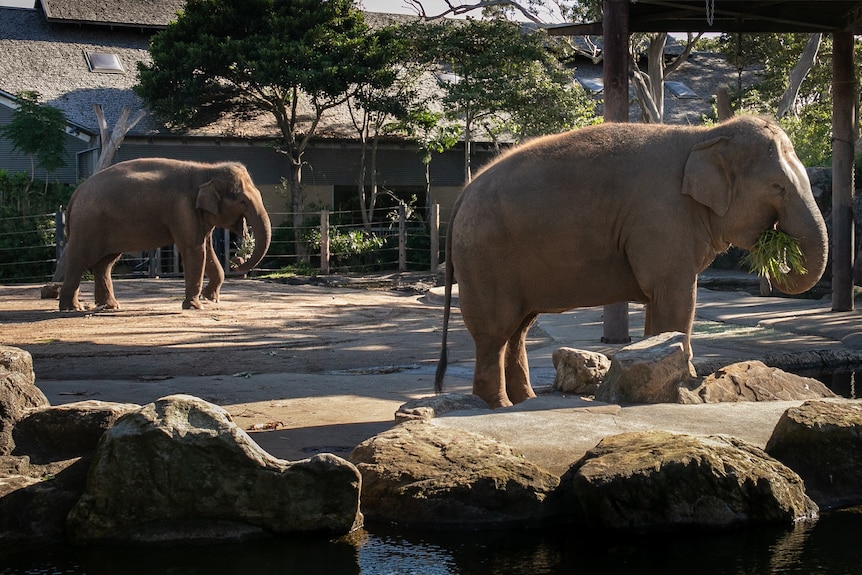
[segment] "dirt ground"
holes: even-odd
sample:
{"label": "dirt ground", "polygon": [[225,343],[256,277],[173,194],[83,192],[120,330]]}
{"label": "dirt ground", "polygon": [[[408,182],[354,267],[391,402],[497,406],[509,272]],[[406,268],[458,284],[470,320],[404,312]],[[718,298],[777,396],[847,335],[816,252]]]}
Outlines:
{"label": "dirt ground", "polygon": [[[323,451],[346,457],[356,444],[394,425],[394,413],[405,401],[433,394],[433,373],[441,349],[442,305],[427,302],[424,294],[437,280],[429,274],[398,274],[372,277],[330,277],[314,282],[277,283],[260,280],[229,279],[222,289],[221,301],[202,310],[182,310],[183,284],[181,279],[115,280],[115,293],[122,309],[113,311],[59,312],[57,300],[40,299],[40,285],[0,285],[0,343],[25,349],[32,355],[37,383],[53,405],[89,400],[144,404],[174,393],[188,393],[225,408],[240,427],[252,433],[256,443],[279,459],[298,460]],[[450,331],[450,359],[471,362],[473,345],[456,312]],[[446,383],[452,391],[469,391],[469,380],[462,380],[460,389],[450,370]],[[82,302],[92,301],[92,281],[82,285]]]}
{"label": "dirt ground", "polygon": [[[314,283],[277,283],[260,280],[228,279],[219,303],[208,303],[205,310],[182,310],[183,287],[181,279],[151,279],[115,280],[115,292],[122,309],[81,312],[59,312],[57,301],[40,299],[38,285],[0,286],[0,342],[28,350],[33,357],[37,378],[55,380],[108,379],[148,379],[242,373],[319,373],[342,370],[376,369],[432,362],[439,356],[442,307],[426,303],[421,295],[434,284],[435,278],[424,273],[356,278],[333,277]],[[92,301],[92,283],[82,285],[82,302]],[[467,333],[455,327],[452,334],[456,342]]]}

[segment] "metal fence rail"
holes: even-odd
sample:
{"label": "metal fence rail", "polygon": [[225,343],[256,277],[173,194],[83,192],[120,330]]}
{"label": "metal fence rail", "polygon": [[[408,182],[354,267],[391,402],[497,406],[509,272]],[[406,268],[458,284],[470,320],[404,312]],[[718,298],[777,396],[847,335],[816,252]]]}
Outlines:
{"label": "metal fence rail", "polygon": [[[439,206],[434,204],[425,219],[410,218],[402,204],[368,227],[354,222],[361,220],[358,213],[321,211],[301,214],[304,225],[298,230],[293,229],[293,212],[270,212],[271,221],[275,222],[270,249],[253,274],[257,276],[275,273],[317,274],[436,270],[439,261],[440,239]],[[59,212],[12,218],[0,218],[0,283],[34,283],[50,281],[65,243],[64,234],[64,213]],[[181,274],[181,260],[172,245],[159,249],[125,255],[115,268],[114,275],[118,277],[155,277]],[[213,235],[214,245],[225,269],[241,247],[242,238],[218,228]]]}

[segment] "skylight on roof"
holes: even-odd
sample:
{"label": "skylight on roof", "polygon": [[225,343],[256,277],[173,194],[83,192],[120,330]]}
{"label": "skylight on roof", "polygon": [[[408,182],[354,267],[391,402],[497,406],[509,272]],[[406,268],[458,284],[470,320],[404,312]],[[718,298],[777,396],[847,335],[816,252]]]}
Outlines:
{"label": "skylight on roof", "polygon": [[699,99],[700,96],[683,83],[675,81],[665,81],[666,88],[676,97],[680,99]]}
{"label": "skylight on roof", "polygon": [[85,50],[84,54],[88,64],[90,71],[102,73],[116,73],[121,74],[126,73],[117,54],[112,53],[94,52],[86,52]]}
{"label": "skylight on roof", "polygon": [[590,94],[594,95],[602,93],[604,88],[602,78],[593,78],[577,77],[576,79],[586,91]]}

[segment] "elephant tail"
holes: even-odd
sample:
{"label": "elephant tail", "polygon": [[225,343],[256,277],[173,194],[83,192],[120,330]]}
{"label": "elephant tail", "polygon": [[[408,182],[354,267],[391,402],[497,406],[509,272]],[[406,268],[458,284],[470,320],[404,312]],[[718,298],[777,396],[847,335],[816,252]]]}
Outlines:
{"label": "elephant tail", "polygon": [[447,230],[445,246],[446,251],[445,272],[444,310],[443,321],[442,348],[435,376],[435,393],[439,394],[443,392],[444,386],[443,382],[448,362],[448,351],[447,340],[452,298],[452,290],[454,279],[454,267],[452,261],[452,231],[455,213],[453,209],[453,215],[451,219]]}

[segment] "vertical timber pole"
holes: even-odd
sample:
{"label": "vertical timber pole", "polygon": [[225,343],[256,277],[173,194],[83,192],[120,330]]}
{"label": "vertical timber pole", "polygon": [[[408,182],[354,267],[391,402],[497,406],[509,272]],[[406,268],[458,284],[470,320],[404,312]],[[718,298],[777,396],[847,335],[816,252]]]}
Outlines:
{"label": "vertical timber pole", "polygon": [[854,177],[855,109],[854,44],[853,32],[847,29],[833,32],[833,130],[832,245],[832,311],[850,311],[854,310],[853,285],[854,232]]}
{"label": "vertical timber pole", "polygon": [[[629,0],[603,0],[603,73],[604,95],[604,121],[609,122],[628,122],[629,112],[628,67],[629,19]],[[627,343],[631,341],[629,334],[628,303],[624,302],[604,306],[603,336],[602,341],[606,343]]]}
{"label": "vertical timber pole", "polygon": [[430,272],[435,273],[439,265],[440,215],[440,204],[434,203],[431,207],[429,226],[430,230]]}
{"label": "vertical timber pole", "polygon": [[399,248],[398,255],[398,272],[404,272],[407,268],[406,243],[406,209],[404,204],[400,202],[398,210],[398,244]]}
{"label": "vertical timber pole", "polygon": [[330,245],[329,222],[329,211],[324,209],[320,214],[320,259],[321,275],[327,275],[330,273]]}

